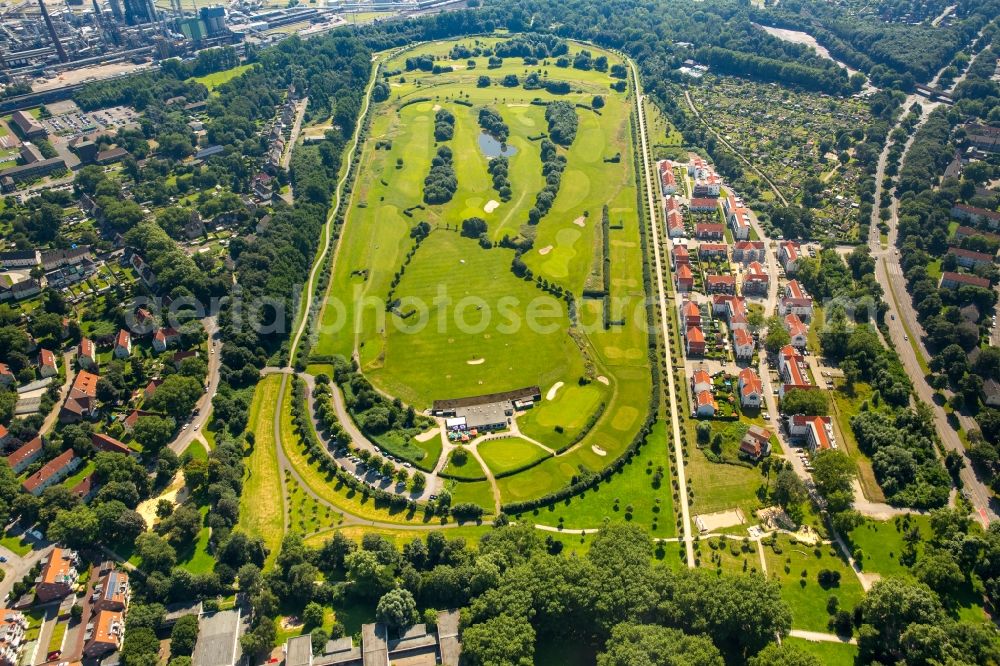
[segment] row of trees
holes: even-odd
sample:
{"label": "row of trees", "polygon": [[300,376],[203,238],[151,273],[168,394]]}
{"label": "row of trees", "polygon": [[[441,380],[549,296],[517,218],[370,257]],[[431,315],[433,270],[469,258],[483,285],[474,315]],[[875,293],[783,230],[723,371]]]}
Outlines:
{"label": "row of trees", "polygon": [[424,180],[424,190],[423,199],[426,204],[444,204],[451,200],[458,186],[457,179],[453,165],[453,152],[448,146],[440,146],[434,158],[432,158],[431,167],[428,175]]}

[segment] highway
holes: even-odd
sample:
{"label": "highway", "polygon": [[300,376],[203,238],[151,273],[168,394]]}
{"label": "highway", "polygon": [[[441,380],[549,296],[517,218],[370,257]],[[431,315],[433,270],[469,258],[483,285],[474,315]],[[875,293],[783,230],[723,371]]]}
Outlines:
{"label": "highway", "polygon": [[657,183],[650,164],[650,154],[641,83],[633,61],[628,59],[634,83],[637,113],[641,163],[649,213],[651,234],[649,240],[653,253],[657,300],[662,338],[665,354],[667,387],[668,391],[667,402],[669,408],[675,461],[675,469],[681,506],[683,535],[688,567],[693,568],[695,563],[682,440],[678,410],[679,401],[676,389],[672,359],[669,319],[671,310],[667,300],[665,282],[670,276],[665,267],[661,245],[664,237],[660,232],[657,214]]}

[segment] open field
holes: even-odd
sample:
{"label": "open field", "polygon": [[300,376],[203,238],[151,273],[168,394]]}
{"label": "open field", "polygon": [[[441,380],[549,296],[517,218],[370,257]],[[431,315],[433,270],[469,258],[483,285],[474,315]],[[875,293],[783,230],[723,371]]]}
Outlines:
{"label": "open field", "polygon": [[194,78],[195,81],[204,85],[211,91],[230,80],[239,76],[245,71],[249,69],[253,65],[247,64],[229,69]]}
{"label": "open field", "polygon": [[796,646],[813,655],[817,658],[826,666],[854,666],[859,647],[846,643],[817,642],[793,637],[788,637],[783,641]]}
{"label": "open field", "polygon": [[[496,37],[425,44],[385,63],[390,99],[376,106],[320,321],[322,331],[311,354],[356,356],[365,375],[382,391],[422,410],[436,399],[470,396],[536,385],[544,391],[561,381],[563,389],[521,417],[526,436],[565,453],[499,482],[504,502],[535,498],[570,482],[582,467],[598,471],[620,455],[642,424],[650,389],[639,220],[636,211],[637,193],[627,96],[608,87],[614,80],[604,71],[524,65],[520,57],[506,57],[500,67],[487,68],[487,57],[447,59],[454,44],[495,43]],[[528,216],[543,185],[540,140],[547,130],[544,104],[558,100],[574,103],[579,126],[574,142],[557,150],[568,160],[550,210],[536,225],[528,224]],[[510,198],[504,202],[493,186],[478,119],[483,106],[496,110],[508,127]],[[457,189],[447,204],[424,203],[424,182],[438,147],[450,147],[456,166]],[[583,291],[600,260],[606,235],[610,311],[605,313],[601,299],[583,299]],[[499,84],[508,74],[523,79],[530,73],[570,83],[569,94]],[[518,278],[511,269],[516,250],[498,245],[505,239],[532,244],[520,257],[535,279]],[[429,55],[452,72],[404,71],[406,58]],[[442,108],[455,116],[453,138],[435,142],[435,115]],[[498,474],[524,465],[528,448],[506,461],[493,456],[485,446],[487,462]],[[484,240],[459,234],[463,219],[480,217],[488,224]],[[430,226],[426,239],[414,240],[410,230],[422,222]],[[588,107],[596,94],[606,101],[599,114]],[[610,231],[603,232],[602,211],[607,206]],[[560,292],[573,294],[575,307],[569,308]],[[619,57],[590,48],[594,55],[606,55],[612,65]],[[476,87],[481,75],[490,77],[490,87]],[[571,43],[570,58],[583,47]]]}
{"label": "open field", "polygon": [[[274,375],[265,378],[258,384],[251,407],[248,422],[250,431],[254,433],[254,445],[245,460],[246,476],[240,503],[240,527],[250,534],[262,537],[270,552],[269,563],[276,557],[284,532],[283,501],[277,501],[282,495],[281,483],[274,432],[274,405],[277,401],[282,377]],[[262,502],[261,498],[271,498]]]}

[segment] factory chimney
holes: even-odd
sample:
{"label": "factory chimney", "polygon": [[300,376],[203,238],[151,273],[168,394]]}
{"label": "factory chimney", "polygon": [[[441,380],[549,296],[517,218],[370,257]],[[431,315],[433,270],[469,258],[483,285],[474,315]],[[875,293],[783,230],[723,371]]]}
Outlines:
{"label": "factory chimney", "polygon": [[60,61],[64,63],[68,61],[68,58],[64,49],[58,38],[58,36],[43,0],[38,0],[38,2],[42,16],[48,29],[56,50],[58,54]]}
{"label": "factory chimney", "polygon": [[109,5],[111,9],[112,13],[114,17],[118,22],[122,21],[124,17],[122,9],[119,0],[109,0]]}

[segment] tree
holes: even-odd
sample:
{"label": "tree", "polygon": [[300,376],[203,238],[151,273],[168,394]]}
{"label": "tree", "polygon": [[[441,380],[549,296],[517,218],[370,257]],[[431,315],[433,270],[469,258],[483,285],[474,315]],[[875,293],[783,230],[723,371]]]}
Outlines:
{"label": "tree", "polygon": [[471,217],[463,220],[461,224],[461,234],[466,237],[473,238],[478,238],[488,231],[488,226],[486,221],[478,217]]}
{"label": "tree", "polygon": [[954,558],[949,552],[940,550],[933,550],[923,553],[913,568],[913,572],[917,579],[943,597],[956,592],[964,584],[966,577]]}
{"label": "tree", "polygon": [[598,655],[597,666],[659,666],[663,664],[683,664],[687,666],[721,666],[725,663],[720,652],[708,637],[703,635],[690,636],[677,629],[653,625],[623,623],[614,627],[602,653]]}
{"label": "tree", "polygon": [[784,468],[777,474],[773,494],[774,500],[784,508],[796,507],[804,502],[808,499],[808,491],[805,485],[792,468]]}
{"label": "tree", "polygon": [[49,538],[55,541],[64,543],[71,548],[80,548],[94,543],[99,539],[98,521],[94,511],[86,505],[78,505],[67,511],[61,511],[57,513],[55,519],[49,527],[48,534]]}
{"label": "tree", "polygon": [[837,450],[830,449],[819,453],[813,458],[813,477],[818,491],[831,503],[835,502],[842,503],[844,494],[848,497],[847,506],[837,506],[838,511],[849,507],[853,497],[852,483],[857,473],[856,465],[850,457]]}
{"label": "tree", "polygon": [[309,602],[305,607],[302,613],[302,620],[307,628],[321,627],[324,620],[324,609],[319,603],[313,602]]}
{"label": "tree", "polygon": [[417,616],[415,599],[408,590],[401,588],[396,588],[384,594],[378,602],[376,609],[376,619],[395,629],[400,630],[406,629],[416,621]]}
{"label": "tree", "polygon": [[781,401],[781,412],[792,415],[827,416],[829,411],[828,396],[827,391],[794,388],[786,391]]}
{"label": "tree", "polygon": [[767,333],[765,339],[765,347],[768,352],[772,354],[777,354],[781,348],[791,343],[790,335],[778,317],[770,317],[767,322]]}
{"label": "tree", "polygon": [[599,95],[595,95],[593,99],[591,104],[592,108],[596,109],[600,109],[604,107],[605,103],[603,96]]}
{"label": "tree", "polygon": [[190,414],[196,402],[204,394],[204,388],[199,380],[177,374],[173,374],[166,377],[153,395],[147,401],[146,405],[149,410],[163,412],[179,419],[186,419]]}
{"label": "tree", "polygon": [[480,88],[489,87],[491,82],[489,77],[485,75],[480,75],[477,80],[477,87]]}
{"label": "tree", "polygon": [[822,662],[816,657],[808,653],[796,645],[788,643],[780,644],[770,644],[759,653],[748,661],[748,666],[821,666]]}
{"label": "tree", "polygon": [[150,531],[139,536],[136,541],[136,550],[142,560],[144,569],[148,571],[154,571],[169,572],[176,562],[176,550],[161,536]]}
{"label": "tree", "polygon": [[197,641],[199,628],[198,617],[195,615],[186,615],[177,620],[171,632],[171,641],[170,648],[172,657],[191,655]]}
{"label": "tree", "polygon": [[874,584],[859,605],[859,614],[861,621],[859,644],[861,660],[866,663],[875,658],[883,663],[893,663],[906,656],[902,649],[901,637],[910,625],[936,625],[944,619],[944,612],[939,600],[927,586],[921,583],[911,583],[899,578],[882,578]]}
{"label": "tree", "polygon": [[153,630],[146,627],[140,627],[125,632],[124,638],[120,655],[123,662],[127,666],[145,666],[156,663],[160,644]]}
{"label": "tree", "polygon": [[174,418],[155,416],[140,416],[133,427],[133,437],[143,445],[144,451],[155,453],[161,449],[172,439],[176,424]]}
{"label": "tree", "polygon": [[533,666],[534,658],[535,630],[526,618],[507,614],[503,614],[464,629],[462,637],[463,659],[467,659],[470,666],[512,665],[517,666]]}

